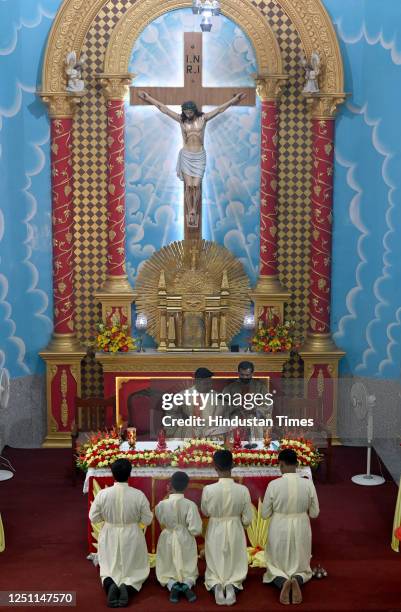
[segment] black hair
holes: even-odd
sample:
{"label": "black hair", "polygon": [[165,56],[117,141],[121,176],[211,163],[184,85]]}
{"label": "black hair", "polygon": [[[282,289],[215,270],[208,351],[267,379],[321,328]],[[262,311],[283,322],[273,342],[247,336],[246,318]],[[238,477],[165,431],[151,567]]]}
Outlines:
{"label": "black hair", "polygon": [[213,458],[214,463],[217,468],[221,471],[227,471],[232,469],[233,463],[233,458],[232,453],[228,450],[219,450],[214,453]]}
{"label": "black hair", "polygon": [[297,455],[296,451],[295,451],[291,449],[284,449],[279,453],[278,458],[278,462],[282,461],[284,463],[289,466],[297,465],[298,461]]}
{"label": "black hair", "polygon": [[187,101],[182,104],[181,109],[182,109],[181,116],[181,121],[184,122],[189,122],[193,120],[194,119],[188,119],[185,115],[184,110],[192,110],[194,113],[195,118],[205,115],[204,114],[203,112],[198,110],[196,103],[192,101]]}
{"label": "black hair", "polygon": [[118,482],[127,482],[129,477],[131,473],[132,466],[131,462],[127,459],[118,459],[111,465],[111,469],[114,479]]}
{"label": "black hair", "polygon": [[239,363],[238,367],[238,371],[247,369],[251,369],[251,370],[253,373],[255,368],[253,363],[249,361],[243,361]]}
{"label": "black hair", "polygon": [[177,471],[172,475],[171,480],[171,484],[175,491],[180,492],[184,492],[187,487],[189,483],[189,479],[188,475],[184,472],[180,471]]}
{"label": "black hair", "polygon": [[209,370],[209,369],[204,367],[200,367],[195,371],[194,376],[195,379],[205,379],[213,377],[214,373]]}

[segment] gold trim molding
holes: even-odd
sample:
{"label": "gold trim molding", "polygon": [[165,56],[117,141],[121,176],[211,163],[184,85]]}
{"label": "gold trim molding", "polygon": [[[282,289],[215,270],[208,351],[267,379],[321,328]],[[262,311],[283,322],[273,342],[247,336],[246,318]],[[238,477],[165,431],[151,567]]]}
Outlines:
{"label": "gold trim molding", "polygon": [[120,296],[120,294],[124,294],[126,298],[130,298],[134,301],[136,295],[132,287],[129,282],[128,278],[126,274],[119,276],[107,275],[105,282],[99,290],[98,293]]}
{"label": "gold trim molding", "polygon": [[112,355],[100,352],[96,353],[96,359],[103,367],[103,372],[117,372],[121,373],[130,372],[134,373],[145,372],[170,372],[174,373],[187,372],[194,372],[197,368],[205,365],[205,361],[211,370],[217,372],[237,372],[238,363],[245,360],[253,362],[256,372],[281,372],[284,364],[290,357],[289,353],[285,352],[266,354],[262,353],[244,352],[233,353],[229,352],[218,352],[214,353],[206,352],[166,352],[161,354],[156,351],[143,353],[120,353]]}
{"label": "gold trim molding", "polygon": [[321,93],[305,93],[304,96],[310,109],[313,119],[328,120],[334,120],[337,113],[337,107],[345,101],[347,94],[343,93],[335,93],[331,94]]}
{"label": "gold trim molding", "polygon": [[39,355],[43,357],[44,355],[51,354],[56,354],[60,355],[69,354],[81,354],[85,355],[86,351],[81,345],[75,333],[65,334],[61,334],[53,333],[49,344]]}
{"label": "gold trim molding", "polygon": [[285,75],[256,75],[254,79],[256,87],[256,92],[259,98],[263,101],[276,101],[280,96],[284,87],[288,80],[288,77]]}
{"label": "gold trim molding", "polygon": [[128,88],[135,76],[133,73],[119,74],[107,74],[103,73],[96,76],[102,87],[104,97],[108,100],[124,100],[124,99],[128,93]]}
{"label": "gold trim molding", "polygon": [[73,117],[77,107],[80,103],[82,98],[86,93],[85,91],[71,94],[64,92],[43,92],[41,91],[37,93],[48,108],[48,113],[51,118],[68,118]]}
{"label": "gold trim molding", "polygon": [[[192,0],[166,0],[162,3],[152,0],[138,0],[121,18],[112,33],[105,56],[105,73],[122,73],[127,72],[132,49],[136,40],[147,25],[165,13],[174,10],[192,6]],[[238,24],[241,29],[245,32],[251,41],[255,50],[258,69],[261,73],[282,74],[282,62],[280,49],[274,34],[269,24],[261,15],[258,9],[248,0],[223,0],[221,7],[222,13],[227,17]]]}
{"label": "gold trim molding", "polygon": [[319,364],[319,359],[325,360],[330,357],[337,359],[341,359],[345,354],[345,352],[338,348],[334,342],[330,334],[321,334],[308,332],[304,345],[300,348],[299,353],[302,358],[303,359],[311,357]]}
{"label": "gold trim molding", "polygon": [[[64,71],[64,63],[67,52],[75,50],[79,56],[86,36],[89,31],[96,16],[110,0],[64,0],[55,18],[49,37],[44,60],[42,76],[43,91],[52,93],[64,91],[66,83]],[[321,79],[321,90],[327,92],[342,92],[344,79],[342,59],[338,42],[333,24],[321,0],[277,0],[282,9],[293,22],[300,36],[303,48],[308,57],[313,50],[319,51],[324,69]],[[138,0],[126,13],[117,25],[110,40],[106,58],[104,71],[109,74],[126,74],[128,70],[128,59],[135,41],[142,30],[149,22],[168,11],[191,6],[191,0],[167,0],[161,4],[158,0]],[[222,0],[222,13],[236,23],[249,37],[254,47],[257,59],[259,74],[282,74],[281,54],[277,42],[266,20],[250,0]]]}

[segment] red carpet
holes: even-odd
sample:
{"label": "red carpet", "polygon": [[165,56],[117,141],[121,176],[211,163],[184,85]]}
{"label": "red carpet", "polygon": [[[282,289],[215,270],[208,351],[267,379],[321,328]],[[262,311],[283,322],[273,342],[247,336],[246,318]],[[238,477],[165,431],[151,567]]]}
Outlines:
{"label": "red carpet", "polygon": [[[96,570],[86,558],[86,497],[82,494],[80,486],[73,488],[69,480],[70,453],[63,450],[17,450],[6,449],[3,454],[12,461],[17,473],[13,479],[0,483],[0,506],[6,537],[6,551],[0,555],[0,590],[71,590],[77,593],[77,610],[95,611],[107,608]],[[390,547],[391,531],[397,488],[386,473],[387,482],[380,487],[364,488],[351,484],[350,475],[365,472],[365,450],[339,447],[334,449],[333,483],[316,482],[322,513],[313,523],[313,564],[321,563],[330,575],[321,581],[313,580],[304,587],[304,603],[299,607],[299,611],[345,611],[349,610],[391,612],[401,611],[401,554],[394,553]],[[182,602],[175,606],[168,602],[166,592],[158,586],[153,572],[140,593],[136,595],[130,606],[141,612],[185,611],[190,610],[215,611],[219,609],[200,581],[197,588],[198,601],[192,604]],[[272,587],[263,585],[261,581],[262,570],[251,570],[243,592],[238,597],[236,612],[286,609],[278,602],[278,592]],[[379,470],[375,459],[374,470]]]}

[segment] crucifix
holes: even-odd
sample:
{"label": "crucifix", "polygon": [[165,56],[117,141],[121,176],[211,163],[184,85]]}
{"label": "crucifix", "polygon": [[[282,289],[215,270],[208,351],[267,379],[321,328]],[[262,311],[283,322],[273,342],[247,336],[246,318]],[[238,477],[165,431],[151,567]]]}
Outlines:
{"label": "crucifix", "polygon": [[[177,174],[184,183],[184,239],[201,239],[202,210],[201,203],[201,185],[206,163],[206,153],[204,149],[204,133],[207,122],[233,105],[255,106],[255,88],[241,88],[241,94],[232,88],[202,87],[202,33],[184,33],[184,87],[150,87],[144,88],[130,87],[130,101],[132,105],[151,104],[180,124],[183,141],[183,147],[180,152],[177,163]],[[181,114],[173,112],[167,105],[181,105],[182,110]],[[203,105],[217,106],[211,111],[205,114],[200,110]]]}

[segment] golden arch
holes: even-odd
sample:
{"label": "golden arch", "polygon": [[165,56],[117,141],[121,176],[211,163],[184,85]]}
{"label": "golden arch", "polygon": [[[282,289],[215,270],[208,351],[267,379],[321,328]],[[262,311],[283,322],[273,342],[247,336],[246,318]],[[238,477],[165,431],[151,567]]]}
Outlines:
{"label": "golden arch", "polygon": [[[65,0],[57,14],[50,33],[45,56],[42,77],[42,90],[47,93],[65,91],[64,62],[67,52],[74,50],[79,54],[86,36],[96,16],[109,0]],[[277,0],[285,13],[289,16],[298,32],[304,49],[308,55],[314,49],[320,53],[325,69],[321,81],[321,91],[325,93],[339,93],[343,91],[343,64],[335,31],[329,16],[320,0]],[[191,0],[165,0],[161,10],[159,0],[138,0],[127,12],[116,26],[110,39],[105,59],[104,72],[122,74],[127,72],[129,55],[137,36],[148,23],[165,12],[179,8],[191,6]],[[237,23],[250,39],[254,47],[260,73],[281,74],[282,70],[280,51],[276,40],[266,20],[250,0],[222,0],[222,10],[225,15]],[[129,22],[134,30],[128,32],[128,37],[124,40],[123,35],[128,27]],[[132,15],[140,20],[132,25]]]}
{"label": "golden arch", "polygon": [[[122,17],[112,32],[105,56],[104,70],[106,74],[127,74],[132,49],[136,40],[144,28],[154,20],[165,13],[173,10],[192,6],[192,0],[165,0],[161,3],[153,0],[138,0]],[[249,38],[255,50],[258,69],[258,73],[271,75],[282,74],[282,65],[280,49],[273,32],[266,20],[262,19],[259,10],[249,2],[241,0],[225,0],[222,4],[222,9],[225,16],[237,23]]]}

